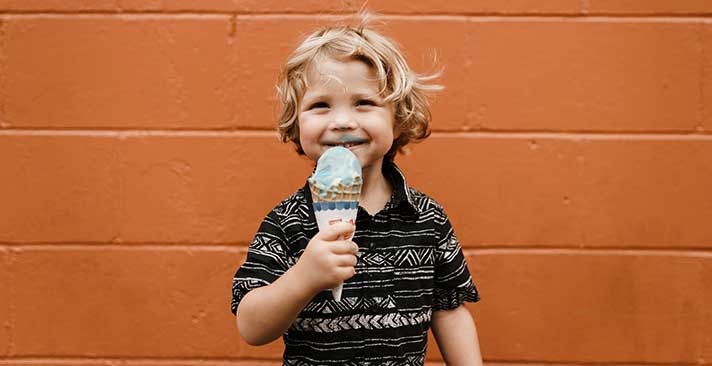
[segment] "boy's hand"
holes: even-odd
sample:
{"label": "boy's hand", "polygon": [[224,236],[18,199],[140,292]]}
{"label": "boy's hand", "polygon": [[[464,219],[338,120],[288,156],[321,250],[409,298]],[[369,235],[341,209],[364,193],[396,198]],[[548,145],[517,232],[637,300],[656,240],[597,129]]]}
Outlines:
{"label": "boy's hand", "polygon": [[350,237],[355,228],[353,224],[342,222],[329,226],[326,230],[321,231],[312,238],[296,264],[293,268],[311,292],[316,293],[325,289],[332,288],[350,278],[355,274],[355,267],[357,260],[358,245],[349,240],[345,240],[341,238]]}

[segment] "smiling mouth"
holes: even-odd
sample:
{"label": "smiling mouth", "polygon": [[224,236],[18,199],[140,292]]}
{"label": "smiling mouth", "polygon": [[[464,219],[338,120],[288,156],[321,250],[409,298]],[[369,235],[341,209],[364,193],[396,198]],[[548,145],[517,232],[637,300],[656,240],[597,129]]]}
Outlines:
{"label": "smiling mouth", "polygon": [[359,142],[354,141],[356,142],[340,143],[327,143],[324,145],[331,147],[342,146],[340,147],[348,148],[360,145],[364,143],[364,141],[357,141]]}

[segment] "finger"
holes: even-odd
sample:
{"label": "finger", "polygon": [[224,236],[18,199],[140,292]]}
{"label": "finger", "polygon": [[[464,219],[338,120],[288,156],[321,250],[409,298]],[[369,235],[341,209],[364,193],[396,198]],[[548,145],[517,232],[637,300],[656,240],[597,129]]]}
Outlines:
{"label": "finger", "polygon": [[355,226],[347,222],[339,222],[325,228],[319,232],[321,239],[328,241],[332,241],[337,240],[340,238],[350,237],[352,232],[355,230]]}
{"label": "finger", "polygon": [[351,254],[343,254],[345,255],[340,255],[336,258],[335,262],[338,266],[343,267],[353,267],[357,265],[358,260],[356,256]]}
{"label": "finger", "polygon": [[340,240],[336,240],[338,241],[333,241],[330,245],[331,252],[337,254],[348,254],[355,255],[358,251],[358,245],[350,241]]}
{"label": "finger", "polygon": [[339,277],[343,279],[344,281],[354,276],[356,272],[355,267],[350,266],[347,266],[343,267],[339,267],[337,271]]}

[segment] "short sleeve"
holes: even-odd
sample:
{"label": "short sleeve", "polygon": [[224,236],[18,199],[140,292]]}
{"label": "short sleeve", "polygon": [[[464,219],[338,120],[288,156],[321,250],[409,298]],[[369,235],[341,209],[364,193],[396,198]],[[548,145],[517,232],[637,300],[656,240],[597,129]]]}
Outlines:
{"label": "short sleeve", "polygon": [[435,280],[434,303],[434,310],[448,310],[456,308],[465,302],[475,302],[480,300],[479,294],[473,282],[463,253],[461,247],[448,218],[441,209],[437,214],[441,217],[436,217],[438,240],[435,252]]}
{"label": "short sleeve", "polygon": [[232,292],[231,311],[235,315],[240,302],[249,291],[272,283],[288,270],[288,266],[285,235],[280,225],[279,217],[274,210],[265,217],[248,249],[246,260],[235,273],[232,284]]}

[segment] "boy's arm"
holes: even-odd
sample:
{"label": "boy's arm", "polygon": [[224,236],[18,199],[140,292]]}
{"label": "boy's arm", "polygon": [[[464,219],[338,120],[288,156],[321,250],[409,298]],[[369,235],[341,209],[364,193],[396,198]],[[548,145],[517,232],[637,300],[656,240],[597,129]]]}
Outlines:
{"label": "boy's arm", "polygon": [[272,284],[252,290],[242,299],[237,309],[236,322],[239,332],[248,344],[259,345],[267,344],[281,336],[290,326],[304,307],[314,295],[299,282],[298,275],[293,270],[289,270]]}
{"label": "boy's arm", "polygon": [[466,307],[462,305],[454,309],[437,311],[433,312],[432,325],[432,330],[441,352],[445,361],[448,366],[480,366],[483,364],[479,346],[478,338],[475,324]]}
{"label": "boy's arm", "polygon": [[355,274],[356,256],[359,247],[351,241],[339,240],[340,237],[349,237],[354,228],[352,224],[340,223],[331,226],[313,237],[310,241],[297,263],[276,280],[269,285],[254,289],[246,294],[238,304],[236,315],[236,324],[241,335],[249,345],[265,345],[278,338],[288,329],[307,303],[320,291],[333,287],[351,277]]}

